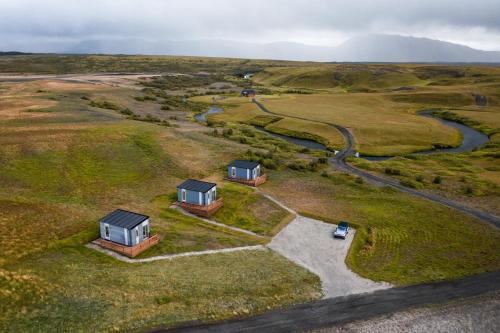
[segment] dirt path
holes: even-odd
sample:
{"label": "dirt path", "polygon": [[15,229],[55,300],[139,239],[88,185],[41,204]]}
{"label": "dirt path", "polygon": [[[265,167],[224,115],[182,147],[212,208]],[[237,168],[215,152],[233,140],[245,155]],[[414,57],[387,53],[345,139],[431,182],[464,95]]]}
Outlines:
{"label": "dirt path", "polygon": [[263,236],[247,230],[217,222],[204,218],[195,215],[190,213],[175,205],[173,205],[169,207],[180,212],[185,215],[189,216],[202,221],[208,224],[209,224],[223,228],[234,231],[250,235],[255,237],[262,238],[268,238],[265,236]]}
{"label": "dirt path", "polygon": [[325,298],[370,292],[375,290],[393,287],[387,283],[377,283],[359,276],[348,268],[345,261],[355,233],[352,228],[346,240],[334,238],[335,225],[298,215],[294,220],[272,239],[267,246],[285,257],[306,268],[320,277]]}
{"label": "dirt path", "polygon": [[119,254],[113,251],[105,249],[98,245],[91,243],[84,245],[87,247],[112,257],[123,262],[130,263],[141,263],[158,261],[163,260],[170,260],[185,257],[205,255],[243,251],[252,251],[265,250],[266,248],[262,245],[249,246],[211,250],[200,251],[186,252],[177,254],[163,255],[146,258],[136,259],[129,258],[125,256]]}

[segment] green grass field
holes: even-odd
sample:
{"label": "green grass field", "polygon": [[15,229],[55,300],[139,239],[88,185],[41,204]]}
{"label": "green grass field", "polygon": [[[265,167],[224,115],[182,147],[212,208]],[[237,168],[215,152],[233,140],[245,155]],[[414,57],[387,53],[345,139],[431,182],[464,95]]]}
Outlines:
{"label": "green grass field", "polygon": [[223,187],[219,189],[219,194],[224,200],[224,205],[213,217],[214,220],[229,225],[248,230],[262,235],[273,236],[280,230],[282,226],[290,221],[294,216],[273,202],[257,193],[252,188],[237,184],[229,183],[225,183]]}
{"label": "green grass field", "polygon": [[80,332],[100,332],[136,330],[194,320],[206,321],[260,312],[282,306],[317,298],[319,294],[319,281],[314,275],[270,251],[245,252],[186,258],[141,264],[126,264],[84,247],[66,247],[59,250],[39,254],[7,268],[11,274],[1,270],[0,285],[6,294],[2,293],[0,328],[1,332],[45,332],[49,331]]}
{"label": "green grass field", "polygon": [[[0,227],[3,231],[0,239],[0,331],[10,332],[69,331],[108,331],[112,329],[126,330],[163,325],[194,319],[210,320],[258,312],[319,297],[319,281],[313,274],[270,252],[243,252],[229,255],[205,256],[143,264],[124,264],[82,245],[98,237],[98,219],[118,207],[151,215],[152,231],[160,235],[160,243],[139,257],[260,244],[267,240],[207,224],[168,208],[171,202],[169,195],[182,180],[188,177],[203,178],[220,172],[222,166],[235,157],[245,154],[247,147],[229,140],[206,135],[203,127],[186,130],[161,126],[152,123],[128,120],[114,110],[91,107],[83,95],[92,100],[103,98],[123,107],[133,107],[133,98],[122,98],[124,90],[81,85],[41,81],[2,85],[0,149]],[[240,213],[220,214],[220,218],[227,222],[248,220],[266,233],[286,215],[255,194],[238,188],[236,192],[244,201],[233,205]],[[254,206],[269,209],[253,216],[247,212]],[[52,112],[41,112],[49,107]],[[106,321],[100,319],[105,312]]]}
{"label": "green grass field", "polygon": [[[348,256],[347,263],[354,271],[363,276],[378,281],[385,281],[400,285],[455,278],[487,271],[494,271],[500,269],[500,255],[497,250],[500,243],[500,233],[498,229],[443,206],[410,196],[390,188],[379,188],[360,183],[350,176],[331,172],[328,177],[323,177],[316,173],[289,172],[271,173],[263,189],[303,214],[334,223],[344,220],[349,221],[357,230],[357,234]],[[290,191],[290,189],[300,189],[300,191]]]}
{"label": "green grass field", "polygon": [[[214,320],[261,312],[319,298],[320,281],[312,274],[271,251],[242,252],[136,264],[124,263],[82,246],[98,236],[97,222],[102,216],[119,207],[151,215],[153,232],[159,234],[162,241],[139,257],[261,244],[287,223],[291,215],[251,189],[221,180],[228,162],[237,157],[260,161],[271,177],[261,188],[301,213],[333,223],[347,219],[358,231],[346,263],[361,276],[402,285],[454,278],[500,269],[499,230],[445,207],[386,188],[379,188],[328,168],[324,153],[299,147],[255,129],[252,125],[264,126],[272,132],[316,140],[336,150],[344,144],[342,137],[326,122],[347,126],[354,134],[358,152],[371,155],[402,155],[391,160],[373,163],[354,158],[350,163],[427,191],[433,191],[487,211],[498,213],[500,174],[498,166],[500,135],[500,69],[483,66],[332,64],[192,57],[128,56],[19,55],[1,57],[0,72],[21,73],[170,72],[196,73],[201,71],[212,73],[210,78],[150,81],[151,91],[49,80],[0,84],[0,254],[0,332],[72,331],[93,332],[136,330],[194,320]],[[222,223],[253,231],[266,237],[255,237],[213,226],[169,208],[175,187],[187,177],[218,181],[225,205],[213,218]],[[473,126],[490,136],[491,142],[476,152],[456,155],[406,156],[409,152],[459,144],[459,133],[432,119],[417,116],[414,112],[428,108],[442,111],[442,115]],[[211,103],[213,95],[191,97],[186,103],[180,97],[195,95],[189,89],[221,79],[267,92],[257,97],[278,116],[262,112],[248,99],[229,94],[216,101],[225,111],[209,117],[209,128],[189,120]],[[251,81],[244,82],[233,75],[258,71]],[[475,95],[487,96],[487,106],[475,106]],[[154,122],[156,117],[169,123]]]}

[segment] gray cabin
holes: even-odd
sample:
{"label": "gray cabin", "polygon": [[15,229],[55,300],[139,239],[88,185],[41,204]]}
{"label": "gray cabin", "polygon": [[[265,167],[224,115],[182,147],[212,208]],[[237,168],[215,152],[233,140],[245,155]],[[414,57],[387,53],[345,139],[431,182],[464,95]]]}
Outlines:
{"label": "gray cabin", "polygon": [[150,238],[150,231],[149,216],[144,215],[120,209],[117,209],[100,220],[100,234],[102,239],[132,247],[140,243],[144,240]]}
{"label": "gray cabin", "polygon": [[228,165],[228,178],[238,179],[251,180],[255,180],[260,176],[261,172],[260,164],[258,162],[239,160],[235,160]]}
{"label": "gray cabin", "polygon": [[217,199],[217,188],[215,183],[206,182],[192,179],[188,179],[181,184],[177,186],[178,198],[178,202],[191,204],[203,206],[207,206],[216,201]]}

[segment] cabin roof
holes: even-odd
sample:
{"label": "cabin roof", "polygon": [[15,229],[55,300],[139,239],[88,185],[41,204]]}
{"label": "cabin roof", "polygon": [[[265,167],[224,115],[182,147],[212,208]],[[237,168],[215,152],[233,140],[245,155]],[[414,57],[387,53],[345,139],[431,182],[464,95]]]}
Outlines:
{"label": "cabin roof", "polygon": [[116,209],[116,210],[109,214],[104,217],[101,222],[120,227],[128,229],[132,229],[141,223],[149,218],[149,216],[128,211],[120,209]]}
{"label": "cabin roof", "polygon": [[181,184],[176,187],[178,188],[205,193],[217,185],[214,183],[206,182],[193,179],[188,179]]}
{"label": "cabin roof", "polygon": [[260,165],[259,164],[258,162],[242,160],[233,160],[229,165],[229,167],[233,167],[247,169],[253,169]]}

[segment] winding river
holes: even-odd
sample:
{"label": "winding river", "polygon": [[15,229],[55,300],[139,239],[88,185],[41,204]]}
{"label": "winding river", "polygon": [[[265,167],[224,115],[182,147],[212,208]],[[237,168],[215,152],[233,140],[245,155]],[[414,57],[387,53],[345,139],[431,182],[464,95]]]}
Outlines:
{"label": "winding river", "polygon": [[207,122],[207,116],[211,114],[215,114],[218,113],[223,112],[223,109],[215,106],[211,106],[208,110],[208,111],[198,114],[194,116],[195,119],[201,122]]}
{"label": "winding river", "polygon": [[[432,110],[427,110],[416,113],[420,116],[434,119],[445,125],[456,129],[461,132],[463,139],[460,146],[451,148],[438,148],[414,153],[414,154],[425,155],[439,153],[460,153],[473,151],[475,149],[480,147],[489,141],[488,136],[474,129],[459,123],[434,116]],[[281,134],[271,132],[261,126],[255,126],[255,128],[277,138],[285,140],[293,144],[316,150],[329,151],[326,146],[315,141],[297,138]],[[207,122],[207,115],[223,112],[223,109],[213,106],[206,112],[196,115],[195,119],[202,122]],[[383,161],[391,158],[394,156],[360,156],[363,158],[372,161]]]}

